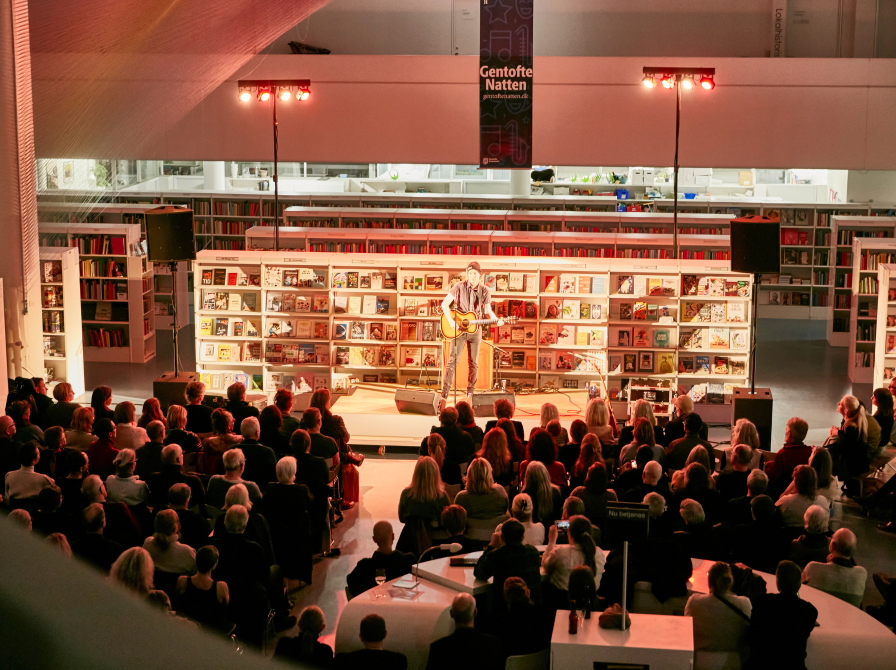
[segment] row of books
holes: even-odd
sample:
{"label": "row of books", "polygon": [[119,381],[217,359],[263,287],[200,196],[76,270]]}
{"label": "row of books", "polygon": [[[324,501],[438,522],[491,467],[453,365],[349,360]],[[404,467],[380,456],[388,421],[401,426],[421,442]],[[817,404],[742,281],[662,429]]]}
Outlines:
{"label": "row of books", "polygon": [[679,252],[679,259],[700,260],[730,260],[730,252],[726,251],[712,250],[707,250],[697,251],[685,249]]}
{"label": "row of books", "polygon": [[249,216],[256,217],[260,215],[259,202],[223,202],[217,201],[213,203],[214,205],[214,214],[218,215],[241,216]]}
{"label": "row of books", "polygon": [[215,238],[212,244],[203,248],[225,251],[237,251],[245,249],[245,243],[241,240],[224,240]]}
{"label": "row of books", "polygon": [[693,322],[697,321],[718,323],[727,322],[745,322],[745,303],[737,301],[707,303],[703,302],[682,302],[680,321],[685,322]]}
{"label": "row of books", "polygon": [[803,231],[790,228],[780,228],[781,245],[790,245],[811,246],[809,235],[809,231]]}
{"label": "row of books", "polygon": [[[425,244],[391,243],[376,241],[370,241],[368,245],[368,252],[373,253],[402,254],[424,254],[428,253],[428,248]],[[476,250],[469,252],[476,254],[480,253],[478,246],[472,248]]]}
{"label": "row of books", "polygon": [[857,351],[855,354],[855,367],[860,368],[874,368],[874,352],[865,352]]}
{"label": "row of books", "polygon": [[79,261],[79,269],[81,277],[119,277],[123,278],[126,276],[125,269],[125,265],[108,259],[88,259]]}
{"label": "row of books", "polygon": [[42,286],[42,308],[56,308],[63,307],[63,286]]}
{"label": "row of books", "polygon": [[851,289],[853,281],[853,272],[846,272],[844,273],[835,274],[834,279],[834,286],[837,288],[844,288]]}
{"label": "row of books", "polygon": [[260,362],[261,350],[261,342],[223,343],[205,341],[200,344],[199,360],[203,362]]}
{"label": "row of books", "polygon": [[229,386],[237,382],[242,383],[249,392],[256,391],[261,391],[263,388],[263,375],[252,375],[239,371],[221,372],[216,371],[214,372],[199,372],[199,381],[205,384],[208,390],[222,392],[226,391]]}
{"label": "row of books", "polygon": [[873,271],[878,269],[879,264],[893,263],[896,258],[896,254],[879,253],[865,252],[862,253],[860,260],[860,270]]}
{"label": "row of books", "polygon": [[811,306],[825,306],[825,307],[829,305],[829,294],[826,292],[814,292],[812,295]]}
{"label": "row of books", "polygon": [[[688,234],[711,235],[718,235],[727,234],[728,231],[718,227],[705,228],[703,227],[679,227],[679,234]],[[658,232],[667,232],[664,230],[659,228]]]}
{"label": "row of books", "polygon": [[[358,243],[328,242],[325,243],[315,243],[309,244],[309,251],[316,252],[323,252],[356,253],[367,253],[367,246],[365,242]],[[422,253],[418,251],[407,251],[406,249],[397,253]],[[394,252],[386,252],[382,251],[379,253],[396,253]]]}
{"label": "row of books", "polygon": [[543,257],[548,256],[547,250],[543,247],[536,247],[495,245],[491,253],[496,256],[534,257]]}
{"label": "row of books", "polygon": [[[483,253],[483,248],[479,245],[440,245],[430,244],[426,253],[434,255],[479,255]],[[393,253],[390,250],[385,253]]]}
{"label": "row of books", "polygon": [[834,308],[839,309],[850,309],[851,305],[851,294],[845,293],[847,294],[842,293],[838,294],[835,294]]}
{"label": "row of books", "polygon": [[[441,299],[424,299],[420,300],[412,298],[404,298],[403,303],[400,307],[400,316],[439,316],[442,314]],[[389,302],[388,298],[377,298],[377,306],[376,313],[388,314]],[[369,312],[362,309],[362,313],[371,313]]]}
{"label": "row of books", "polygon": [[555,248],[555,257],[588,258],[615,258],[615,251],[612,247],[590,248],[576,248],[563,247],[559,248]]}
{"label": "row of books", "polygon": [[62,270],[61,261],[51,260],[51,261],[42,261],[42,270],[41,274],[42,278],[42,282],[51,283],[58,283],[62,281]]}
{"label": "row of books", "polygon": [[[391,271],[375,271],[371,272],[346,271],[334,273],[332,280],[332,288],[396,290],[397,286],[396,273]],[[404,277],[404,290],[423,290],[423,277],[419,277],[419,286],[410,274]],[[441,289],[442,281],[442,275],[429,275],[430,278],[426,286],[438,284],[437,289]],[[432,288],[427,290],[436,290]]]}
{"label": "row of books", "polygon": [[[606,328],[597,326],[574,326],[563,324],[546,324],[542,323],[539,329],[538,343],[545,346],[558,345],[590,346],[601,347],[606,347]],[[507,342],[522,344],[535,344],[535,326],[534,324],[523,326],[503,326],[498,329],[498,343]],[[505,328],[509,330],[503,332]]]}
{"label": "row of books", "polygon": [[566,298],[562,299],[544,298],[542,303],[543,315],[544,319],[587,320],[599,320],[603,318],[603,307],[600,303],[591,301]]}
{"label": "row of books", "polygon": [[877,278],[872,276],[868,276],[864,277],[861,277],[858,283],[858,292],[861,294],[877,294],[878,292],[879,282]]}
{"label": "row of books", "polygon": [[[270,312],[291,313],[306,313],[329,314],[329,296],[325,294],[315,293],[308,296],[300,293],[286,292],[280,293],[267,291],[266,310]],[[334,304],[341,302],[338,296],[334,301]],[[360,300],[361,296],[353,296]]]}
{"label": "row of books", "polygon": [[[679,349],[694,350],[720,348],[736,350],[748,350],[747,330],[738,328],[711,327],[690,329],[682,328],[679,334]],[[665,346],[656,343],[654,346]]]}
{"label": "row of books", "polygon": [[889,237],[886,230],[866,230],[840,229],[837,232],[837,242],[838,246],[851,246],[854,238],[884,238]]}
{"label": "row of books", "polygon": [[252,291],[240,292],[233,291],[227,292],[220,291],[216,292],[210,291],[204,291],[203,296],[202,309],[210,311],[246,311],[253,312],[258,311],[259,306],[257,292]]}
{"label": "row of books", "polygon": [[80,298],[86,300],[127,300],[128,295],[126,282],[116,282],[100,281],[80,280]]}
{"label": "row of books", "polygon": [[813,284],[822,286],[830,284],[830,271],[813,271]]}
{"label": "row of books", "polygon": [[46,333],[60,334],[64,332],[64,322],[63,315],[60,311],[54,310],[52,311],[46,311],[42,313],[43,328],[43,332]]}
{"label": "row of books", "polygon": [[793,291],[773,291],[763,291],[760,295],[760,304],[768,304],[782,306],[810,306],[810,291],[799,292]]}
{"label": "row of books", "polygon": [[57,337],[49,336],[43,336],[43,354],[45,358],[59,358],[65,356],[64,344],[64,340]]}
{"label": "row of books", "polygon": [[327,228],[339,228],[339,223],[338,219],[301,219],[289,218],[287,221],[289,227]]}
{"label": "row of books", "polygon": [[804,251],[790,248],[781,249],[781,265],[803,265],[807,266],[812,265],[812,256],[809,251]]}
{"label": "row of books", "polygon": [[76,235],[72,237],[72,245],[77,247],[80,255],[126,255],[125,244],[125,238],[122,236],[100,235],[92,235],[84,236]]}
{"label": "row of books", "polygon": [[123,328],[115,328],[111,329],[88,326],[83,326],[83,343],[85,347],[110,348],[118,348],[128,346],[128,340],[126,332]]}
{"label": "row of books", "polygon": [[211,222],[205,221],[194,221],[194,232],[199,234],[245,235],[247,227],[246,222],[240,221],[227,221],[215,220]]}
{"label": "row of books", "polygon": [[765,215],[766,217],[779,220],[782,226],[811,226],[811,210],[801,209],[782,209],[780,210],[768,210]]}
{"label": "row of books", "polygon": [[863,322],[856,325],[856,340],[862,342],[873,342],[876,338],[876,323]]}
{"label": "row of books", "polygon": [[651,249],[629,248],[617,249],[617,258],[624,258],[647,259],[669,259],[673,258],[671,250],[665,249]]}

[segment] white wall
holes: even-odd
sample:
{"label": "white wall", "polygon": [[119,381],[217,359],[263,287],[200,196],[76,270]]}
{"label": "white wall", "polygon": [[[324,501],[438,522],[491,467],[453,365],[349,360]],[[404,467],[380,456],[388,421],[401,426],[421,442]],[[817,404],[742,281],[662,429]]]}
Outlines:
{"label": "white wall", "polygon": [[850,170],[848,174],[848,200],[854,202],[864,202],[873,201],[877,203],[896,203],[896,172],[882,171]]}

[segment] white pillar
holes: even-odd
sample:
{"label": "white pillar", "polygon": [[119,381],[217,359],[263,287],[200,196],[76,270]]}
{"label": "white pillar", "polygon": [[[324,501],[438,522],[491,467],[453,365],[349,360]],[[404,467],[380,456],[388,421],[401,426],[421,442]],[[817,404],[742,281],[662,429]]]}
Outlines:
{"label": "white pillar", "polygon": [[526,196],[530,195],[531,176],[531,169],[514,169],[510,171],[510,196]]}
{"label": "white pillar", "polygon": [[222,161],[203,161],[204,190],[221,191],[226,190],[225,163]]}
{"label": "white pillar", "polygon": [[[27,0],[9,0],[0,4],[0,94],[6,102],[0,109],[0,234],[4,240],[0,276],[3,280],[3,305],[5,316],[8,376],[39,376],[43,375],[40,275],[38,245],[36,199],[36,175]],[[67,296],[63,299],[78,300],[78,295]]]}

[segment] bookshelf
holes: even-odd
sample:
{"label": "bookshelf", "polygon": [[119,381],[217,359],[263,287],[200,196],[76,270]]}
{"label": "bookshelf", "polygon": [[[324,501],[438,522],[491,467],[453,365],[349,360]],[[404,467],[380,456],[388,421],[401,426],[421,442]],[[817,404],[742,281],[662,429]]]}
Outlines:
{"label": "bookshelf", "polygon": [[71,384],[76,396],[85,392],[84,367],[84,349],[82,342],[81,308],[79,290],[79,251],[73,247],[41,247],[39,253],[41,272],[41,307],[42,317],[44,377],[49,389],[61,380]]}
{"label": "bookshelf", "polygon": [[145,257],[136,255],[136,246],[140,239],[140,226],[136,224],[59,225],[39,224],[39,239],[41,247],[56,247],[73,246],[79,250],[79,283],[84,361],[92,362],[144,363],[154,357],[156,352],[153,295],[153,270]]}
{"label": "bookshelf", "polygon": [[[896,233],[896,217],[858,216],[848,216],[831,214],[823,212],[817,214],[819,222],[828,223],[831,230],[831,249],[830,258],[832,265],[831,309],[832,315],[827,327],[827,340],[830,346],[846,347],[851,345],[854,325],[851,315],[856,276],[854,241],[858,239],[883,245],[887,248]],[[865,245],[864,250],[872,249]]]}
{"label": "bookshelf", "polygon": [[873,380],[876,341],[878,336],[879,292],[879,266],[896,262],[896,238],[867,238],[855,237],[852,241],[852,287],[849,316],[850,318],[848,372],[850,380],[854,383],[870,384]]}
{"label": "bookshelf", "polygon": [[874,360],[872,381],[874,388],[887,387],[890,382],[896,375],[896,263],[880,263],[877,276],[880,288],[877,301],[876,336],[874,346]]}
{"label": "bookshelf", "polygon": [[[498,361],[500,377],[523,387],[581,388],[603,378],[615,412],[626,415],[630,384],[693,394],[708,420],[727,420],[732,388],[747,383],[751,277],[731,273],[727,259],[710,263],[695,260],[534,257],[505,257],[482,254],[475,256],[493,284],[493,307],[497,314],[518,316],[518,323],[491,329],[485,336],[509,352]],[[461,278],[470,254],[298,252],[257,250],[226,253],[202,250],[194,263],[198,369],[211,393],[223,394],[231,381],[243,381],[251,389],[269,394],[304,377],[308,384],[343,392],[352,380],[404,384],[428,376],[433,387],[439,384],[440,333],[438,324],[440,304],[451,284]],[[419,239],[456,234],[446,230],[399,231]],[[560,235],[556,233],[501,231],[501,235]],[[309,235],[305,229],[284,228],[281,235]],[[328,231],[333,233],[379,235],[379,231]],[[490,236],[489,231],[465,231],[466,236]],[[258,232],[270,238],[272,228],[260,227]],[[628,330],[627,342],[619,334]]]}

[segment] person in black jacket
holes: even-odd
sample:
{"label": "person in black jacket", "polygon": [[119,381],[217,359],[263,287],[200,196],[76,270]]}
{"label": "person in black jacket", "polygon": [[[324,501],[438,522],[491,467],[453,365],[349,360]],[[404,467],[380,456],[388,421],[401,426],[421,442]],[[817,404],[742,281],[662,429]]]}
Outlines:
{"label": "person in black jacket", "polygon": [[741,444],[734,447],[733,464],[733,470],[720,472],[716,477],[716,487],[722,499],[723,504],[747,494],[747,480],[751,471],[752,451],[748,445]]}
{"label": "person in black jacket", "polygon": [[260,424],[258,419],[254,417],[248,417],[240,424],[240,431],[244,439],[239,445],[246,459],[245,468],[242,477],[257,484],[262,491],[269,483],[277,481],[275,470],[277,462],[276,454],[271,448],[262,444],[258,440],[260,433]]}
{"label": "person in black jacket", "polygon": [[525,443],[526,439],[523,424],[519,421],[513,421],[515,406],[508,399],[500,398],[494,402],[493,410],[496,418],[487,422],[485,429],[485,433],[497,426],[498,421],[504,418],[512,421],[516,434],[520,441]]}
{"label": "person in black jacket", "polygon": [[[694,410],[694,404],[692,399],[687,394],[679,397],[674,401],[677,408],[678,416],[670,420],[665,426],[664,431],[662,445],[667,447],[675,440],[685,436],[685,421],[688,415],[692,414]],[[699,430],[699,439],[708,440],[708,426],[704,423]]]}
{"label": "person in black jacket", "polygon": [[[451,485],[462,483],[461,477],[460,466],[469,463],[475,455],[475,447],[472,437],[461,429],[458,423],[459,414],[454,407],[447,407],[439,414],[440,426],[431,428],[430,434],[435,433],[441,435],[446,443],[442,473],[443,483]],[[423,438],[419,453],[422,456],[429,455],[427,442],[428,438]]]}
{"label": "person in black jacket", "polygon": [[817,620],[818,611],[812,604],[799,598],[798,593],[801,586],[801,570],[794,562],[784,560],[778,564],[776,571],[777,594],[765,594],[753,603],[749,632],[750,656],[747,669],[776,668],[780,670],[805,670],[806,649],[808,640]]}
{"label": "person in black jacket", "polygon": [[147,485],[150,490],[150,505],[156,509],[163,509],[168,500],[168,492],[174,484],[182,483],[189,486],[191,493],[191,505],[196,508],[200,515],[205,516],[205,488],[198,476],[183,472],[183,450],[178,444],[170,444],[163,448],[161,454],[162,467],[160,471],[148,476]]}
{"label": "person in black jacket", "polygon": [[74,393],[70,384],[66,382],[60,382],[53,388],[53,396],[58,402],[47,408],[41,417],[41,428],[45,430],[50,427],[55,426],[59,426],[67,430],[71,429],[71,420],[75,410],[81,406],[71,401],[74,399]]}
{"label": "person in black jacket", "polygon": [[79,539],[72,543],[72,551],[77,555],[103,572],[107,574],[115,561],[124,550],[121,545],[104,537],[103,532],[106,524],[103,506],[99,503],[95,503],[88,506],[83,513],[83,518],[85,534]]}
{"label": "person in black jacket", "polygon": [[384,649],[383,642],[387,634],[385,620],[377,614],[369,614],[362,619],[360,625],[360,638],[365,649],[352,652],[346,652],[336,655],[335,660],[336,667],[340,670],[356,670],[360,668],[367,670],[407,670],[407,659],[405,655],[398,652],[389,651]]}
{"label": "person in black jacket", "polygon": [[450,635],[435,641],[430,646],[426,670],[457,670],[462,667],[466,670],[500,670],[504,668],[505,660],[500,639],[475,630],[474,622],[477,611],[475,600],[471,594],[460,593],[453,599],[450,614],[455,623],[455,631]]}
{"label": "person in black jacket", "polygon": [[576,419],[571,423],[569,431],[569,442],[558,449],[558,455],[557,459],[563,464],[567,472],[572,476],[574,472],[574,468],[580,454],[582,441],[587,433],[587,424],[580,419]]}
{"label": "person in black jacket", "polygon": [[209,537],[211,530],[208,520],[201,514],[189,510],[191,495],[191,489],[187,483],[175,483],[167,491],[168,508],[176,512],[180,525],[180,542],[197,549],[209,543]]}
{"label": "person in black jacket", "polygon": [[508,577],[519,577],[525,581],[536,605],[541,603],[541,558],[537,549],[530,545],[523,545],[525,530],[523,524],[513,518],[502,524],[500,532],[493,533],[489,546],[485,550],[474,568],[474,577],[484,580],[494,577],[491,592],[491,615],[496,622],[506,611],[504,596],[504,583]]}
{"label": "person in black jacket", "polygon": [[298,620],[299,635],[295,637],[281,637],[275,649],[274,657],[282,660],[293,661],[302,666],[323,669],[328,669],[334,667],[334,660],[332,648],[318,640],[326,625],[322,610],[315,606],[310,606],[303,609]]}
{"label": "person in black jacket", "polygon": [[391,524],[387,521],[379,521],[373,526],[373,541],[377,544],[377,549],[370,558],[362,558],[347,577],[347,585],[352,596],[356,596],[376,586],[375,576],[378,569],[384,569],[387,581],[399,578],[409,573],[416,559],[413,554],[393,550],[395,535]]}
{"label": "person in black jacket", "polygon": [[234,425],[240,427],[243,419],[250,417],[259,418],[259,410],[255,407],[250,405],[245,401],[246,389],[242,383],[238,382],[229,386],[227,390],[228,401],[225,406],[225,409],[230,412],[234,419]]}
{"label": "person in black jacket", "polygon": [[330,505],[328,493],[328,488],[330,480],[330,471],[326,461],[310,453],[311,441],[310,435],[304,430],[300,429],[294,431],[290,439],[290,443],[297,466],[296,484],[303,484],[307,486],[312,497],[311,515],[312,533],[312,545],[326,551],[329,547],[329,523]]}

